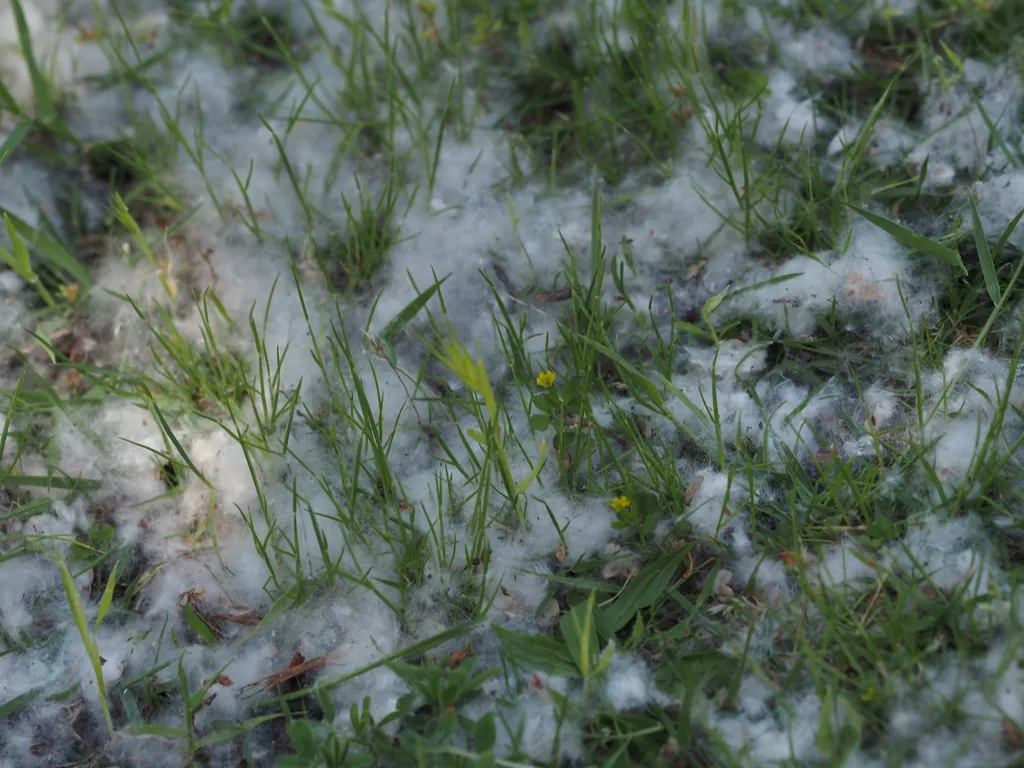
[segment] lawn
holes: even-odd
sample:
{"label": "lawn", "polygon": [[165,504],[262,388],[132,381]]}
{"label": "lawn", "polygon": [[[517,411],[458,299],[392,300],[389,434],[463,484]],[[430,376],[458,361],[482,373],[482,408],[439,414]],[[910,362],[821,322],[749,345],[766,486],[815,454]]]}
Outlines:
{"label": "lawn", "polygon": [[1024,224],[1024,4],[1004,0],[0,0],[0,648],[0,766],[277,766],[281,768],[845,766],[1024,766]]}

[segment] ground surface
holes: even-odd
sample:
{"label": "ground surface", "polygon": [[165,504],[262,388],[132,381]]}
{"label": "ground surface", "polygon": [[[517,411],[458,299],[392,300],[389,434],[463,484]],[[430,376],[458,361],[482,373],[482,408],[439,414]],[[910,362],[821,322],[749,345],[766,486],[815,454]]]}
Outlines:
{"label": "ground surface", "polygon": [[293,0],[0,1],[0,233],[3,432],[0,436],[0,765],[517,766],[998,766],[1023,759],[1024,390],[1020,385],[1024,163],[1021,125],[1024,7],[1011,0],[742,2]]}

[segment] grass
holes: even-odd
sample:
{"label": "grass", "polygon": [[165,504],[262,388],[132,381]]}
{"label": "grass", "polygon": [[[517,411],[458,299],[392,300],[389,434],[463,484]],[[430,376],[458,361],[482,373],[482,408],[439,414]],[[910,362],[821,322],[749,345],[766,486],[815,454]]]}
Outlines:
{"label": "grass", "polygon": [[[0,564],[47,572],[0,602],[0,664],[12,675],[32,660],[83,658],[88,673],[14,682],[0,696],[6,756],[48,719],[55,705],[82,712],[58,761],[132,764],[136,738],[187,765],[371,766],[756,765],[929,764],[931,734],[950,763],[1012,764],[1024,746],[1017,682],[1021,551],[1021,255],[1012,238],[1021,217],[993,226],[970,184],[997,174],[983,166],[947,187],[925,185],[929,164],[878,161],[884,126],[904,123],[921,142],[922,83],[956,90],[971,58],[1021,67],[1016,4],[947,2],[906,15],[882,11],[858,26],[852,5],[832,0],[758,9],[773,25],[751,32],[741,3],[721,3],[724,28],[700,17],[701,4],[624,1],[614,15],[578,2],[553,27],[534,0],[386,3],[379,6],[199,1],[174,3],[172,28],[148,40],[128,10],[113,11],[89,28],[113,69],[92,87],[126,95],[126,123],[99,140],[76,126],[76,102],[29,33],[21,3],[12,4],[32,104],[0,89],[0,171],[16,187],[19,168],[42,167],[62,186],[53,199],[7,208],[0,257],[24,285],[4,292],[25,313],[5,327],[4,426],[0,441]],[[787,36],[826,23],[859,40],[860,64],[848,72],[803,72],[793,98],[813,100],[818,117],[853,127],[841,154],[826,154],[828,133],[791,144],[762,138],[772,97],[766,75]],[[851,229],[902,245],[909,265],[899,283],[840,284],[835,297],[759,298],[800,278],[777,272],[794,255],[833,266],[851,249]],[[200,55],[238,74],[217,104],[173,67]],[[681,176],[700,213],[685,221],[643,219]],[[987,153],[1019,141],[1019,114],[1011,134],[990,137]],[[679,244],[691,230],[708,233],[693,248]],[[640,232],[666,241],[656,258]],[[238,120],[226,141],[214,119]],[[548,231],[546,215],[578,225]]]}

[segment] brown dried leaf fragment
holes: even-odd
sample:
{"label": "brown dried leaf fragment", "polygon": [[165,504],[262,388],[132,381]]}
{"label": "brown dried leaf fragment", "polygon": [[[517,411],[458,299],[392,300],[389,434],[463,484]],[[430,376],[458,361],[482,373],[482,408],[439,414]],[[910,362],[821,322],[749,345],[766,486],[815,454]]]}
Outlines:
{"label": "brown dried leaf fragment", "polygon": [[1001,726],[1004,742],[1010,749],[1020,749],[1024,744],[1024,737],[1019,726],[1009,718],[1006,718],[1001,721]]}
{"label": "brown dried leaf fragment", "polygon": [[256,611],[248,611],[241,613],[215,613],[209,614],[210,618],[226,621],[237,624],[247,626],[257,626],[264,616]]}
{"label": "brown dried leaf fragment", "polygon": [[684,502],[688,505],[692,502],[703,483],[704,479],[703,474],[694,479],[687,488],[684,498]]}
{"label": "brown dried leaf fragment", "polygon": [[312,671],[318,671],[341,658],[340,653],[326,655],[307,660],[301,653],[295,653],[291,660],[287,669],[243,686],[240,690],[241,698],[247,698],[265,692]]}
{"label": "brown dried leaf fragment", "polygon": [[183,607],[189,604],[198,604],[203,602],[205,598],[205,589],[201,587],[197,588],[194,588],[180,594],[178,599],[179,605]]}
{"label": "brown dried leaf fragment", "polygon": [[572,290],[570,286],[566,285],[559,288],[554,291],[547,293],[539,293],[534,296],[534,301],[541,303],[552,303],[565,301],[571,298],[572,294]]}
{"label": "brown dried leaf fragment", "polygon": [[451,659],[447,669],[455,669],[465,658],[471,654],[472,650],[471,646],[468,646],[463,649],[456,651],[451,654]]}

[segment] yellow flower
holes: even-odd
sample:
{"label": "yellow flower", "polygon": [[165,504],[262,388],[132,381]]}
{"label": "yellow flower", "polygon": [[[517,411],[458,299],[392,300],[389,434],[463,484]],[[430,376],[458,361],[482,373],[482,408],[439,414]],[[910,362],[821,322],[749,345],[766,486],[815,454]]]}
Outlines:
{"label": "yellow flower", "polygon": [[72,305],[76,303],[79,293],[80,288],[78,283],[72,283],[70,284],[60,286],[60,292],[67,300]]}
{"label": "yellow flower", "polygon": [[866,692],[862,695],[861,699],[866,702],[870,701],[874,698],[876,691],[874,687],[869,687]]}
{"label": "yellow flower", "polygon": [[550,388],[555,382],[557,375],[554,371],[549,370],[539,373],[536,379],[537,385],[543,388]]}
{"label": "yellow flower", "polygon": [[622,495],[612,500],[611,506],[616,513],[621,512],[629,508],[631,504],[630,499],[626,496]]}

